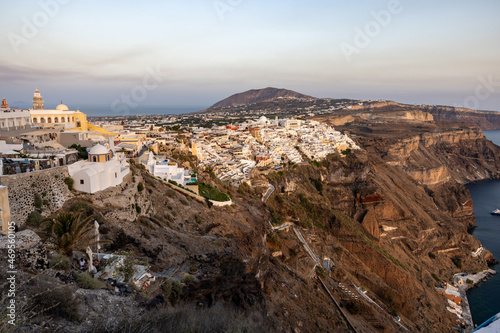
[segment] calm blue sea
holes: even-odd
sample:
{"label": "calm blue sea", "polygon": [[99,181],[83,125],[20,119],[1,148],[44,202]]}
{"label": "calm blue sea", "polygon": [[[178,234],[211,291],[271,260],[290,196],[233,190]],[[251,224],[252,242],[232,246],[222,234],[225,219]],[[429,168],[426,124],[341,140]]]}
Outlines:
{"label": "calm blue sea", "polygon": [[[471,184],[467,186],[473,200],[474,213],[477,227],[472,234],[481,241],[484,247],[491,251],[496,259],[500,261],[500,216],[494,216],[489,213],[497,208],[500,208],[500,181],[496,180]],[[474,323],[479,325],[494,315],[500,312],[500,274],[497,274],[479,286],[468,291],[468,298],[470,305]],[[484,131],[485,136],[496,144],[500,146],[500,129],[493,131]],[[495,265],[493,269],[500,272],[500,265]]]}

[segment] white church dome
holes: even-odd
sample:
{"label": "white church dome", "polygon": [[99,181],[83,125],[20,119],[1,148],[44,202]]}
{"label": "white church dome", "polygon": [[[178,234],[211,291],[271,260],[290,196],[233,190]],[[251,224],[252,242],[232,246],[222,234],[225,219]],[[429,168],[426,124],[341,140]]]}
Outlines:
{"label": "white church dome", "polygon": [[264,116],[261,116],[257,122],[261,124],[266,124],[268,119]]}
{"label": "white church dome", "polygon": [[90,149],[89,154],[90,155],[99,155],[108,154],[109,152],[107,148],[102,145],[98,144],[96,145]]}

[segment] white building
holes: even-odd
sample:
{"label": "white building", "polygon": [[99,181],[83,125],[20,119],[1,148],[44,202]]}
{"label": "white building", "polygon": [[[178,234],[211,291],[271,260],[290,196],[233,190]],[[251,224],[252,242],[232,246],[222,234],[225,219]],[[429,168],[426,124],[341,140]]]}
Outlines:
{"label": "white building", "polygon": [[5,154],[14,153],[14,149],[15,150],[19,151],[23,149],[23,144],[21,143],[12,143],[10,144],[8,143],[4,140],[0,140],[0,153]]}
{"label": "white building", "polygon": [[116,153],[97,143],[89,152],[89,161],[79,161],[68,166],[69,175],[74,179],[74,189],[88,193],[94,193],[121,184],[124,178],[130,171],[126,161],[125,156],[121,153]]}
{"label": "white building", "polygon": [[31,126],[31,116],[30,111],[26,110],[20,110],[4,108],[0,108],[0,130],[7,130],[20,129]]}
{"label": "white building", "polygon": [[166,160],[160,161],[156,158],[152,152],[147,152],[148,156],[146,163],[144,163],[149,172],[155,176],[167,181],[171,180],[176,182],[184,186],[188,183],[192,181],[191,173],[187,170],[178,166],[177,163]]}

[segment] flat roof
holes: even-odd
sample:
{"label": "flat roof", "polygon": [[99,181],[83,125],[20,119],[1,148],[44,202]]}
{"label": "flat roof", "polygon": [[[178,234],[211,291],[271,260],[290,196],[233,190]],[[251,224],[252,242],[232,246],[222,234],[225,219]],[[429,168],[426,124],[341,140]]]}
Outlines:
{"label": "flat roof", "polygon": [[0,130],[0,137],[6,137],[6,136],[10,137],[24,135],[28,133],[37,133],[42,134],[58,132],[61,130],[59,129],[47,129],[29,128],[26,128],[22,129],[2,130]]}

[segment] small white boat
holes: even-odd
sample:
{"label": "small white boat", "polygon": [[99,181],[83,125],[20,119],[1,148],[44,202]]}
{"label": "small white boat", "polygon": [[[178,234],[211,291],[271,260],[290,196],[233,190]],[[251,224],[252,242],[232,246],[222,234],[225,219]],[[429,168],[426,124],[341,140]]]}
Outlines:
{"label": "small white boat", "polygon": [[490,214],[495,215],[500,215],[500,209],[495,209],[495,210],[490,213]]}

